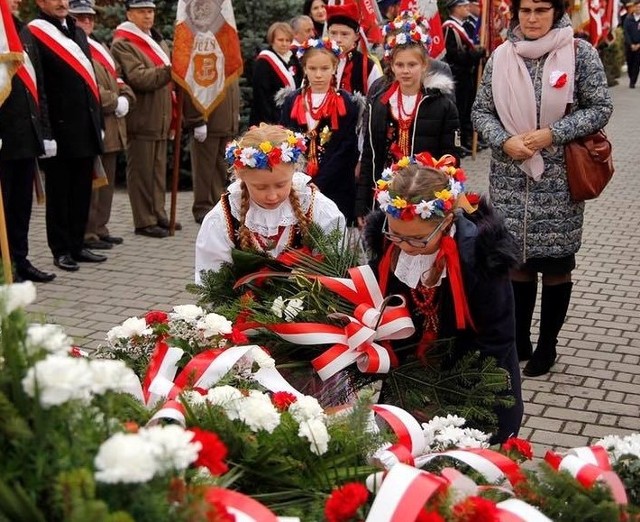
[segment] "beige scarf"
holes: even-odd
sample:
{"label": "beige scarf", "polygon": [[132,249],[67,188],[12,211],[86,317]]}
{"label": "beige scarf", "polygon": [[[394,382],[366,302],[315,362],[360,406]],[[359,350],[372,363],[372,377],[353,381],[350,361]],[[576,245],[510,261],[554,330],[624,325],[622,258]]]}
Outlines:
{"label": "beige scarf", "polygon": [[[573,29],[569,27],[553,29],[541,38],[534,40],[525,40],[519,26],[512,31],[521,40],[514,42],[506,41],[495,50],[493,58],[492,92],[497,113],[506,131],[512,135],[520,134],[549,126],[565,114],[567,103],[572,103],[575,77],[575,57],[573,39]],[[542,72],[542,86],[539,127],[538,128],[536,100],[533,82],[523,59],[537,59],[548,54]],[[544,170],[543,158],[538,150],[530,159],[523,161],[519,167],[528,175],[538,182]],[[555,76],[562,72],[567,74],[566,84],[562,87],[553,87],[550,78],[553,72]]]}

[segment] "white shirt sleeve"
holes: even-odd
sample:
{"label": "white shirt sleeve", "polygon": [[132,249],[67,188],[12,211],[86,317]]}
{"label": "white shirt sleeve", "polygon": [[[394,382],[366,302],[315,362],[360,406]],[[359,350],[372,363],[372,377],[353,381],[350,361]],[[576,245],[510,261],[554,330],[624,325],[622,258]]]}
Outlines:
{"label": "white shirt sleeve", "polygon": [[233,247],[233,243],[229,237],[228,229],[221,204],[219,203],[205,216],[196,240],[195,257],[195,283],[201,284],[200,272],[204,270],[218,270],[223,263],[231,261],[231,251]]}
{"label": "white shirt sleeve", "polygon": [[337,229],[338,229],[344,233],[346,226],[346,222],[345,218],[334,202],[325,196],[318,190],[315,194],[315,198],[313,210],[313,221],[327,234]]}

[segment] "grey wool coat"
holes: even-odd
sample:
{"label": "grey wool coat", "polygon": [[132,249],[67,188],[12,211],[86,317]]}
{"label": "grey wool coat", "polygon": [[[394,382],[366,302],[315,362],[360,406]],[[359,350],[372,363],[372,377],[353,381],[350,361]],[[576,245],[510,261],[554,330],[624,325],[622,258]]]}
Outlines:
{"label": "grey wool coat", "polygon": [[[491,201],[497,212],[503,216],[508,230],[516,241],[521,262],[534,258],[559,258],[575,254],[580,247],[582,234],[584,203],[576,203],[571,200],[568,188],[563,145],[579,137],[593,133],[606,125],[613,111],[613,106],[602,64],[595,48],[585,40],[577,40],[574,100],[570,112],[551,125],[553,147],[542,151],[545,168],[540,180],[536,182],[524,173],[518,166],[520,162],[512,159],[502,151],[502,147],[506,140],[511,137],[502,124],[496,111],[492,91],[493,56],[488,60],[472,111],[472,121],[476,130],[489,144],[492,151],[489,180]],[[548,54],[538,59],[524,59],[533,82],[539,121],[542,74],[536,75],[536,68],[541,71]],[[554,28],[565,27],[571,23],[566,15],[554,24]],[[516,37],[511,30],[508,37],[512,41],[516,41]]]}

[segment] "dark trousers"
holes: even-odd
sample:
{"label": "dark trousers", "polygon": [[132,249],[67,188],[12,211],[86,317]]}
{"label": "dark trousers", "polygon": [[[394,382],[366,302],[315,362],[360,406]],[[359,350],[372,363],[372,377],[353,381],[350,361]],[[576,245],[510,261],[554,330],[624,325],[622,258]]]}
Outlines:
{"label": "dark trousers", "polygon": [[16,266],[22,265],[26,262],[28,254],[28,237],[33,198],[34,180],[36,165],[35,158],[13,160],[0,160],[0,182],[2,186],[2,193],[10,252],[11,257]]}
{"label": "dark trousers", "polygon": [[46,185],[46,222],[48,243],[54,257],[67,254],[73,254],[79,252],[83,247],[85,229],[88,217],[92,186],[92,177],[94,158],[61,158],[55,157],[42,161],[42,166],[45,173]]}
{"label": "dark trousers", "polygon": [[471,111],[475,96],[474,79],[472,75],[472,70],[462,70],[458,73],[457,71],[454,75],[456,86],[455,85],[456,104],[458,111],[460,126],[462,146],[469,148],[472,140],[473,128],[471,121]]}
{"label": "dark trousers", "polygon": [[640,69],[640,50],[635,51],[631,51],[629,47],[626,50],[626,58],[628,71],[628,75],[630,80],[630,86],[635,86],[639,75]]}

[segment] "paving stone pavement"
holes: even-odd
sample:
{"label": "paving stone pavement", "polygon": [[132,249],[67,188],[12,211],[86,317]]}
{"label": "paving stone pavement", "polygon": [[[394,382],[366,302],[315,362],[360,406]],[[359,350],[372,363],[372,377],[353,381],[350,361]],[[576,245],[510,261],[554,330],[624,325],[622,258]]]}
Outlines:
{"label": "paving stone pavement", "polygon": [[[560,335],[558,360],[551,373],[540,378],[524,378],[525,417],[521,434],[533,442],[537,457],[543,457],[545,449],[586,445],[608,434],[625,434],[640,430],[640,237],[640,218],[636,208],[640,185],[638,170],[638,131],[640,123],[640,92],[620,85],[612,89],[616,109],[607,130],[613,142],[616,173],[610,185],[598,200],[587,204],[583,242],[574,276],[574,290],[567,320]],[[29,309],[36,319],[62,324],[79,345],[93,349],[103,342],[107,331],[127,318],[154,309],[170,310],[172,306],[194,302],[193,296],[184,289],[193,277],[194,244],[198,229],[191,216],[191,193],[181,192],[178,196],[178,218],[184,228],[173,237],[162,239],[134,236],[128,199],[125,191],[117,191],[110,228],[112,234],[124,237],[124,244],[106,252],[110,260],[99,265],[83,264],[77,273],[59,271],[55,282],[38,285],[38,299]],[[38,268],[53,270],[52,259],[46,244],[43,207],[35,207],[30,239],[31,259]],[[487,190],[488,152],[481,152],[474,162],[469,159],[464,162],[473,190]]]}

